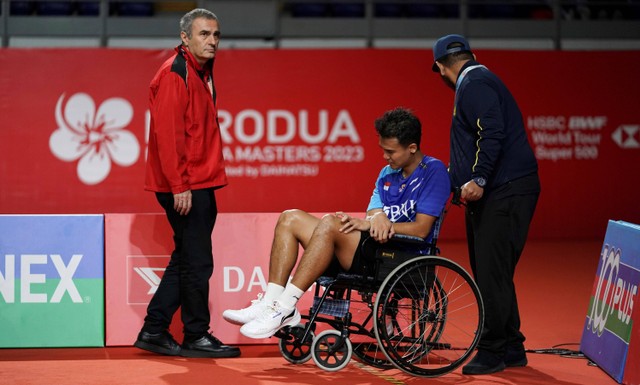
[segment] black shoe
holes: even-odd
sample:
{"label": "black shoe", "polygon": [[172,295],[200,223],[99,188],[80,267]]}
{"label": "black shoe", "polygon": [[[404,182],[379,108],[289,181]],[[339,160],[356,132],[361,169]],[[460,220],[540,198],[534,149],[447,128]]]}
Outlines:
{"label": "black shoe", "polygon": [[518,347],[507,347],[506,353],[504,358],[504,362],[507,367],[525,367],[528,363],[525,350],[523,346]]}
{"label": "black shoe", "polygon": [[502,357],[484,350],[478,350],[476,355],[468,364],[463,367],[462,372],[463,374],[478,375],[495,373],[504,370],[506,366],[502,358]]}
{"label": "black shoe", "polygon": [[225,345],[213,335],[205,334],[205,335],[194,340],[188,341],[185,340],[182,345],[181,355],[184,357],[199,358],[223,358],[236,357],[240,355],[240,348]]}
{"label": "black shoe", "polygon": [[138,336],[137,340],[134,344],[134,346],[144,350],[159,354],[174,356],[180,355],[181,349],[180,345],[177,343],[168,331],[164,331],[159,333],[152,333],[141,331]]}

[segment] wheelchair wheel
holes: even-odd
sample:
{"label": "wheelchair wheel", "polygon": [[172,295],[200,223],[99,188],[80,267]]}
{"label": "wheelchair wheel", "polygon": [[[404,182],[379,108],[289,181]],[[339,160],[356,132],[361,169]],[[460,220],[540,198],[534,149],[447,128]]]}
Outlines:
{"label": "wheelchair wheel", "polygon": [[339,371],[347,365],[351,358],[353,350],[351,342],[348,338],[343,338],[340,332],[336,330],[325,330],[318,335],[313,341],[311,348],[311,354],[313,359],[317,366],[327,371]]}
{"label": "wheelchair wheel", "polygon": [[283,357],[288,361],[294,364],[301,364],[306,362],[311,359],[311,347],[314,337],[314,333],[310,330],[304,341],[302,340],[305,328],[303,325],[299,324],[289,328],[285,337],[279,339],[279,349]]}
{"label": "wheelchair wheel", "polygon": [[377,342],[373,341],[369,342],[352,343],[353,348],[353,352],[358,359],[364,363],[380,369],[390,369],[394,367],[394,366],[386,357],[383,351],[379,346]]}
{"label": "wheelchair wheel", "polygon": [[395,367],[386,357],[378,345],[375,335],[373,313],[375,298],[375,292],[365,291],[367,292],[359,292],[360,301],[357,294],[351,297],[350,311],[352,315],[349,339],[353,347],[353,353],[359,361],[371,366],[382,369],[390,369]]}
{"label": "wheelchair wheel", "polygon": [[[426,256],[412,259],[402,264],[392,271],[383,282],[378,292],[375,304],[375,320],[374,329],[378,343],[387,358],[398,368],[412,375],[427,377],[439,376],[454,370],[467,360],[475,348],[480,338],[484,317],[483,303],[477,286],[468,273],[456,263],[440,257]],[[391,317],[393,327],[382,321]]]}

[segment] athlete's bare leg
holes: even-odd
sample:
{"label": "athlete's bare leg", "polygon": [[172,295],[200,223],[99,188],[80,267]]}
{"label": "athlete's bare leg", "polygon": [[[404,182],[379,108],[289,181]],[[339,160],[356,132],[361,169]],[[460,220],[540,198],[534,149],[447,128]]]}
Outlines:
{"label": "athlete's bare leg", "polygon": [[335,215],[324,215],[315,228],[302,256],[300,262],[292,279],[292,284],[305,292],[326,270],[335,256],[345,270],[349,269],[353,260],[354,255],[359,243],[361,235],[360,231],[354,231],[346,234],[338,231],[343,225]]}
{"label": "athlete's bare leg", "polygon": [[274,237],[271,251],[269,269],[269,281],[284,287],[288,280],[298,259],[299,245],[305,248],[309,245],[309,242],[316,227],[320,222],[320,218],[316,217],[301,210],[293,209],[284,211],[280,216],[274,231]]}

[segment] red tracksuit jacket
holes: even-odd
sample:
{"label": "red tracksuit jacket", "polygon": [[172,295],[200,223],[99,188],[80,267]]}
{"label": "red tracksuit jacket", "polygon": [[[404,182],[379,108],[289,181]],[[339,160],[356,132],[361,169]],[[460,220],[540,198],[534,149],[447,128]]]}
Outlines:
{"label": "red tracksuit jacket", "polygon": [[151,117],[145,181],[145,191],[180,193],[189,190],[224,187],[227,183],[215,99],[215,87],[213,93],[206,82],[206,76],[213,73],[213,60],[206,63],[202,70],[190,53],[180,46],[176,48],[176,55],[165,62],[157,72],[150,85],[150,111]]}

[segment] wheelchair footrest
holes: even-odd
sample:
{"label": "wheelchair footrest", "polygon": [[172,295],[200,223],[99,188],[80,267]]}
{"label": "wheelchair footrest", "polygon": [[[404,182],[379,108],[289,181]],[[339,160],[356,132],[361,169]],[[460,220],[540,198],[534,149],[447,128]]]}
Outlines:
{"label": "wheelchair footrest", "polygon": [[349,312],[350,302],[349,300],[341,299],[325,298],[325,300],[321,303],[321,297],[315,296],[313,302],[311,310],[312,314],[320,306],[319,314],[320,313],[336,317],[343,317]]}

